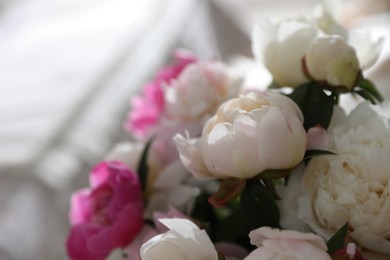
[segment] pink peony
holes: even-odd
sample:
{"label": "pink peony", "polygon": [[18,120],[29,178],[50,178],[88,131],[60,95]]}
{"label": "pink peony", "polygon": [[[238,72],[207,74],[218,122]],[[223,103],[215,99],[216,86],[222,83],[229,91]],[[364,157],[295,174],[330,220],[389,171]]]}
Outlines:
{"label": "pink peony", "polygon": [[94,167],[91,173],[90,178],[91,189],[83,189],[73,194],[71,202],[70,220],[72,227],[66,244],[68,253],[71,259],[89,259],[93,260],[101,259],[105,259],[113,249],[120,247],[124,247],[135,238],[141,229],[143,224],[143,203],[140,185],[136,174],[130,170],[123,163],[115,161],[109,161],[100,163]]}
{"label": "pink peony", "polygon": [[186,66],[197,61],[197,58],[188,52],[181,50],[175,51],[175,63],[171,66],[161,69],[157,74],[153,81],[145,85],[143,89],[143,96],[135,96],[131,101],[132,109],[129,113],[127,121],[125,124],[125,129],[134,134],[138,138],[142,139],[148,136],[152,127],[158,123],[162,114],[163,114],[165,107],[165,103],[163,87],[164,84],[168,85],[172,80],[177,78],[178,76]]}
{"label": "pink peony", "polygon": [[305,233],[289,230],[283,230],[273,229],[269,227],[264,227],[251,231],[249,235],[251,244],[256,245],[258,248],[250,253],[244,260],[254,260],[261,259],[265,260],[270,259],[289,259],[294,260],[298,259],[303,260],[309,260],[313,259],[320,260],[329,260],[332,258],[326,253],[327,247],[322,238],[312,233]]}

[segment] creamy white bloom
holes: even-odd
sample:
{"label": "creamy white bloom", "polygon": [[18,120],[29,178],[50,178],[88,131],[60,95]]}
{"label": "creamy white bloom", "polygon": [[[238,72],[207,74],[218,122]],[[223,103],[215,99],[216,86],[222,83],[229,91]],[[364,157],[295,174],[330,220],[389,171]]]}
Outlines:
{"label": "creamy white bloom", "polygon": [[245,258],[245,260],[256,260],[260,259],[265,260],[277,259],[292,260],[310,260],[314,259],[319,260],[329,260],[332,258],[326,253],[327,247],[322,238],[312,233],[305,233],[289,230],[280,230],[267,227],[264,227],[251,231],[249,235],[251,244],[256,245],[258,248],[253,251],[250,255]]}
{"label": "creamy white bloom", "polygon": [[310,81],[305,75],[302,68],[302,61],[311,42],[320,32],[312,22],[303,18],[290,19],[283,20],[276,24],[268,20],[264,20],[256,25],[252,34],[252,50],[256,58],[262,62],[272,75],[276,83],[282,86],[286,86],[295,87]]}
{"label": "creamy white bloom", "polygon": [[238,98],[231,99],[222,104],[215,115],[204,126],[201,138],[195,139],[186,138],[177,134],[174,139],[178,148],[181,160],[186,168],[198,178],[250,178],[267,169],[286,169],[296,166],[303,158],[306,146],[306,133],[302,124],[303,120],[302,113],[294,102],[287,97],[277,93],[261,93],[251,92]]}
{"label": "creamy white bloom", "polygon": [[166,108],[168,115],[174,119],[185,120],[192,120],[201,119],[208,115],[213,114],[220,104],[226,100],[236,96],[239,92],[243,78],[239,77],[226,66],[218,62],[199,62],[199,63],[188,65],[178,78],[172,82],[169,86],[166,86],[165,93]]}
{"label": "creamy white bloom", "polygon": [[368,31],[363,31],[349,30],[343,27],[338,23],[339,15],[342,5],[342,1],[338,0],[323,0],[321,4],[317,8],[314,13],[314,17],[316,18],[318,27],[327,35],[338,35],[344,38],[348,45],[354,48],[362,70],[369,69],[376,62],[383,47],[384,41],[384,37],[375,37]]}
{"label": "creamy white bloom", "polygon": [[298,215],[301,220],[310,226],[313,231],[327,239],[331,237],[341,226],[348,222],[350,226],[350,234],[353,239],[362,246],[373,251],[390,255],[390,151],[390,129],[388,119],[381,116],[368,103],[362,103],[343,121],[333,125],[329,130],[330,142],[329,149],[338,155],[320,156],[313,158],[303,172],[292,174],[296,178],[291,178],[288,185],[289,195],[298,194]]}
{"label": "creamy white bloom", "polygon": [[315,38],[311,43],[307,51],[305,60],[308,71],[311,77],[318,81],[324,81],[333,86],[341,86],[350,91],[355,85],[356,80],[359,74],[360,70],[359,62],[354,49],[346,43],[342,37],[335,35],[323,35]]}
{"label": "creamy white bloom", "polygon": [[201,230],[192,222],[186,219],[173,218],[171,219],[160,219],[160,222],[170,229],[170,230],[165,233],[155,236],[141,246],[140,253],[142,260],[181,260],[185,259],[190,260],[218,260],[218,255],[216,249],[205,231],[206,230]]}
{"label": "creamy white bloom", "polygon": [[[296,87],[310,81],[305,72],[302,61],[306,56],[309,48],[314,48],[318,41],[323,41],[323,39],[317,37],[326,36],[331,37],[338,36],[343,38],[345,42],[342,48],[338,47],[334,50],[330,50],[334,47],[325,48],[328,56],[330,54],[334,57],[341,53],[344,58],[337,61],[339,67],[345,62],[345,55],[350,58],[354,68],[358,65],[358,70],[364,70],[370,67],[376,62],[383,47],[384,37],[375,37],[369,32],[365,32],[348,30],[337,23],[340,1],[330,0],[324,0],[314,13],[305,17],[294,18],[290,18],[274,23],[268,20],[264,20],[257,24],[252,33],[252,50],[256,59],[263,63],[272,75],[275,82],[279,85],[283,86]],[[331,84],[347,84],[348,87],[353,80],[342,77],[343,73],[338,73],[334,59],[329,69],[329,59],[324,65],[328,68],[319,68],[323,61],[326,55],[322,55],[319,60],[315,60],[311,59],[310,65],[307,66],[317,80],[327,80]],[[327,45],[323,45],[318,49],[317,53],[321,53]],[[317,64],[317,66],[310,68],[313,64]],[[350,72],[346,75],[349,76],[354,73]],[[334,68],[331,72],[329,73],[330,68]],[[325,75],[323,71],[328,71]],[[352,50],[356,53],[351,54]]]}

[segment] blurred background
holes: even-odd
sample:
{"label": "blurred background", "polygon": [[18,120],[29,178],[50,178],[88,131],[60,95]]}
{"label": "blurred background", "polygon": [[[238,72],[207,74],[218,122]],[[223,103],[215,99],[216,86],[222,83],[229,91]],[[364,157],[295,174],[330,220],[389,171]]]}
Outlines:
{"label": "blurred background", "polygon": [[[64,244],[69,228],[68,220],[69,200],[71,193],[82,187],[87,186],[89,169],[103,157],[115,143],[132,139],[121,128],[129,108],[129,100],[155,72],[160,67],[168,62],[174,49],[186,47],[202,58],[218,58],[242,67],[247,65],[245,57],[251,57],[250,42],[250,31],[255,22],[263,17],[270,17],[275,21],[287,15],[306,14],[318,4],[318,0],[160,0],[0,0],[0,258],[5,260],[66,259]],[[378,63],[366,73],[390,99],[390,0],[344,0],[341,18],[345,26],[363,28],[386,38],[385,47]]]}

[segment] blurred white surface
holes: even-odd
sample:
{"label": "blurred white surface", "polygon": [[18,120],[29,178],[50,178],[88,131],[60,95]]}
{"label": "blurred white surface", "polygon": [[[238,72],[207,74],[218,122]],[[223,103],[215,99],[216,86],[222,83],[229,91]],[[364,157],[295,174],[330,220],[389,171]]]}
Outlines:
{"label": "blurred white surface", "polygon": [[120,0],[59,1],[37,0],[6,2],[0,18],[0,124],[0,259],[66,259],[64,244],[69,229],[67,217],[70,195],[74,190],[87,185],[88,171],[123,133],[121,129],[122,123],[128,109],[130,96],[167,60],[185,29],[193,26],[190,17],[194,18],[200,6],[193,0],[181,1],[169,0],[164,2],[157,0],[134,1]]}

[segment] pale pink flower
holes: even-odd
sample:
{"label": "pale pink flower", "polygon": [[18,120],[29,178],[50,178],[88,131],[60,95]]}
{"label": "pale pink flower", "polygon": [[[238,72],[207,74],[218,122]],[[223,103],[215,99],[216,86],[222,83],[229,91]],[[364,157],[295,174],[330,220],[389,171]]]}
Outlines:
{"label": "pale pink flower", "polygon": [[132,107],[124,127],[136,137],[142,139],[148,137],[152,128],[160,121],[161,116],[165,110],[165,103],[163,85],[170,84],[172,80],[176,79],[178,76],[186,66],[197,61],[197,58],[188,52],[180,50],[175,53],[175,63],[171,66],[161,69],[157,74],[154,80],[145,85],[143,89],[143,95],[134,97],[131,103]]}
{"label": "pale pink flower", "polygon": [[327,132],[323,127],[319,126],[315,126],[315,127],[310,128],[307,133],[307,150],[326,150],[330,142],[330,138]]}
{"label": "pale pink flower", "polygon": [[70,220],[72,226],[71,231],[66,244],[69,257],[74,260],[81,259],[105,259],[113,249],[120,247],[124,247],[131,241],[132,241],[141,229],[143,221],[143,207],[142,196],[139,182],[136,174],[127,168],[123,163],[114,161],[110,161],[100,163],[94,167],[91,173],[90,178],[91,189],[84,189],[73,194],[71,203]]}
{"label": "pale pink flower", "polygon": [[182,121],[195,120],[200,120],[210,116],[217,110],[220,104],[229,99],[237,96],[240,90],[243,79],[223,63],[214,61],[200,62],[189,65],[178,77],[177,80],[173,81],[167,88],[165,92],[166,110],[171,119]]}
{"label": "pale pink flower", "polygon": [[327,253],[327,247],[322,238],[312,233],[305,233],[289,230],[283,230],[273,229],[269,227],[263,227],[258,229],[251,231],[249,235],[251,244],[256,245],[258,248],[251,252],[249,256],[244,259],[247,260],[256,260],[260,259],[264,260],[273,259],[300,260],[310,260],[314,259],[319,260],[330,260],[331,258]]}

